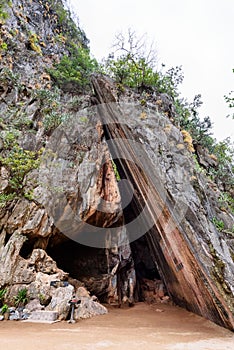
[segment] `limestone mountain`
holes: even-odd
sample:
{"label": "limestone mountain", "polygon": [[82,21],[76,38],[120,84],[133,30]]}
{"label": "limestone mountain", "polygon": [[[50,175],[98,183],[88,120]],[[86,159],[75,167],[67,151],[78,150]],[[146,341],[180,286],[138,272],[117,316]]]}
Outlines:
{"label": "limestone mountain", "polygon": [[216,166],[217,160],[204,149],[197,147],[197,160],[194,159],[193,141],[188,132],[175,125],[173,99],[164,93],[157,91],[139,91],[122,86],[106,76],[96,72],[98,63],[90,56],[86,35],[72,19],[70,12],[60,0],[43,1],[37,0],[26,1],[14,0],[0,5],[0,111],[0,279],[0,288],[6,288],[8,301],[22,288],[27,288],[31,299],[42,297],[48,308],[54,291],[51,284],[54,280],[68,282],[76,290],[83,285],[102,302],[121,304],[128,301],[131,306],[135,301],[144,299],[145,286],[153,284],[159,299],[167,297],[177,304],[232,330],[234,329],[234,251],[233,214],[229,206],[221,201],[222,193],[215,182],[208,178],[202,169]]}

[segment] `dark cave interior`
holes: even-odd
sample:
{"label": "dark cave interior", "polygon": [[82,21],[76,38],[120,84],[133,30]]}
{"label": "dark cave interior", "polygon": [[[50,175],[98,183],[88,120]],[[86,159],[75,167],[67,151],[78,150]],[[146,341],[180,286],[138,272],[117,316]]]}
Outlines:
{"label": "dark cave interior", "polygon": [[[96,295],[105,301],[105,297],[101,297],[98,282],[111,271],[118,258],[112,253],[111,258],[107,256],[107,250],[103,248],[95,248],[82,245],[64,236],[64,238],[54,242],[51,240],[48,245],[46,251],[56,262],[58,267],[67,272],[68,272],[71,277],[85,283],[89,278],[96,280],[93,289],[91,293]],[[143,301],[142,287],[144,279],[151,280],[160,280],[161,278],[152,258],[145,235],[130,244],[131,250],[136,276],[136,283],[134,295],[136,301]],[[35,247],[36,239],[29,239],[24,244],[21,250],[20,255],[25,258],[28,258]],[[96,289],[95,291],[95,286],[98,286]]]}
{"label": "dark cave interior", "polygon": [[[85,246],[71,240],[67,240],[53,246],[48,246],[47,252],[57,263],[58,267],[69,273],[71,277],[79,280],[85,283],[86,280],[90,278],[100,280],[110,272],[117,260],[114,255],[108,261],[107,252],[104,248],[96,248]],[[132,258],[133,258],[136,275],[135,300],[139,301],[143,301],[142,288],[143,279],[155,280],[155,279],[159,280],[160,276],[153,262],[145,237],[144,236],[131,243]],[[96,290],[91,290],[91,293],[96,294],[99,298],[100,296],[99,286]]]}

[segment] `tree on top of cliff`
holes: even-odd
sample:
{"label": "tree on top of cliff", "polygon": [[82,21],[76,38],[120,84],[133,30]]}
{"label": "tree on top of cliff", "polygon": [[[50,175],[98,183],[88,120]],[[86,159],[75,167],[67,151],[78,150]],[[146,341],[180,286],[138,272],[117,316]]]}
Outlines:
{"label": "tree on top of cliff", "polygon": [[[229,107],[232,110],[233,114],[232,112],[231,116],[234,120],[234,111],[233,113],[234,105],[234,91],[231,91],[229,94],[224,96],[225,100]],[[232,71],[234,74],[234,69]]]}
{"label": "tree on top of cliff", "polygon": [[[212,124],[210,119],[207,115],[204,119],[200,119],[199,109],[202,104],[201,95],[197,94],[191,103],[181,97],[178,86],[183,82],[184,75],[181,67],[173,67],[165,72],[163,70],[156,70],[157,56],[153,44],[148,45],[146,34],[138,37],[135,32],[129,29],[127,35],[120,33],[116,35],[113,47],[114,51],[103,63],[102,68],[104,73],[113,78],[119,85],[124,92],[124,87],[132,88],[141,93],[148,93],[152,96],[155,95],[166,94],[171,100],[174,106],[173,122],[179,128],[187,131],[191,137],[193,147],[190,149],[197,152],[198,147],[202,147],[206,149],[211,158],[213,157],[215,165],[206,170],[208,175],[220,185],[222,183],[225,190],[230,190],[233,184],[233,163],[232,159],[233,150],[228,139],[218,143],[212,135]],[[231,108],[234,107],[234,99],[225,97],[229,103]]]}

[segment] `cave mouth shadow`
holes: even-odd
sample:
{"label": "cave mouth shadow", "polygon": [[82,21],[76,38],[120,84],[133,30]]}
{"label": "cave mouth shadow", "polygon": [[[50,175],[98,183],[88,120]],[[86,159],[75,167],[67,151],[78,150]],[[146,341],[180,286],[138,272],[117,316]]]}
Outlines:
{"label": "cave mouth shadow", "polygon": [[[56,262],[57,266],[65,272],[69,273],[70,278],[78,280],[84,283],[85,287],[90,291],[91,295],[96,295],[101,302],[107,302],[108,284],[110,273],[119,260],[119,253],[111,252],[104,248],[96,248],[83,245],[72,240],[59,232],[59,239],[56,239],[56,235],[51,237],[45,250],[48,255]],[[152,281],[161,280],[161,277],[153,260],[147,240],[147,233],[145,235],[130,243],[131,255],[130,259],[132,259],[135,271],[136,280],[134,292],[134,298],[135,302],[141,301],[145,301],[144,292],[144,286],[146,280]],[[33,250],[40,247],[36,238],[32,238],[24,242],[20,252],[20,256],[26,259],[29,258]]]}
{"label": "cave mouth shadow", "polygon": [[135,268],[136,278],[136,283],[134,295],[136,301],[145,301],[144,290],[144,285],[146,280],[153,281],[157,280],[161,280],[161,277],[154,262],[150,253],[149,247],[146,240],[146,234],[134,241],[130,245]]}
{"label": "cave mouth shadow", "polygon": [[[105,302],[107,301],[107,290],[108,288],[107,279],[119,258],[119,255],[112,252],[107,254],[107,250],[103,248],[96,248],[85,246],[69,239],[66,240],[55,245],[48,245],[47,252],[56,262],[59,268],[69,273],[71,277],[84,283],[92,295],[96,295],[100,301]],[[160,275],[150,253],[149,247],[145,236],[143,236],[130,244],[131,251],[131,255],[134,264],[136,279],[136,283],[134,293],[134,298],[136,302],[140,301],[144,301],[144,288],[145,280],[149,280],[153,281],[161,279]]]}
{"label": "cave mouth shadow", "polygon": [[72,240],[68,239],[66,241],[53,246],[48,245],[47,252],[56,262],[58,267],[69,273],[72,277],[81,280],[85,277],[97,276],[108,273],[106,261],[106,253],[104,248],[95,248],[86,246],[78,243]]}

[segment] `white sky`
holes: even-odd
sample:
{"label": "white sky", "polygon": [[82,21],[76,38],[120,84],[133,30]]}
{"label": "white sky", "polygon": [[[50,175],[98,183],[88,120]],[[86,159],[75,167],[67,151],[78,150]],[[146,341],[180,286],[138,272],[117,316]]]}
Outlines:
{"label": "white sky", "polygon": [[183,97],[193,100],[194,95],[201,93],[203,104],[199,112],[202,118],[209,115],[214,125],[213,129],[215,137],[220,140],[230,136],[234,139],[234,120],[225,116],[230,113],[223,96],[234,89],[234,75],[231,71],[234,67],[234,0],[121,0],[69,0],[78,16],[81,27],[85,32],[90,41],[91,53],[99,60],[107,56],[112,51],[111,47],[116,33],[120,31],[125,31],[130,27],[140,35],[147,33],[149,40],[155,41],[160,68],[162,62],[169,68],[182,65],[185,77],[180,89]]}

